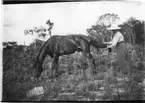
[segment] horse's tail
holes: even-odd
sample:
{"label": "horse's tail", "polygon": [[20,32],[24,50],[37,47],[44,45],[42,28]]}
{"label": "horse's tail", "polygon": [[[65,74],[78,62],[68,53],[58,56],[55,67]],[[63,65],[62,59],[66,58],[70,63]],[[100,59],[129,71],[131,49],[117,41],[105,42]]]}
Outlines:
{"label": "horse's tail", "polygon": [[90,44],[91,44],[97,48],[106,48],[107,46],[107,44],[101,43],[97,42],[99,41],[93,40],[91,37],[90,39]]}

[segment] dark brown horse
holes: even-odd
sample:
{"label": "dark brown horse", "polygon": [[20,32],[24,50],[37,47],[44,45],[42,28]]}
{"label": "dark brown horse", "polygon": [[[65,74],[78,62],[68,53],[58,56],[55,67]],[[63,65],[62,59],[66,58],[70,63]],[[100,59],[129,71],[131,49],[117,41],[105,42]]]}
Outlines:
{"label": "dark brown horse", "polygon": [[42,65],[44,60],[47,54],[48,55],[52,58],[53,58],[52,65],[52,77],[53,75],[53,70],[55,70],[55,76],[58,76],[58,66],[59,56],[71,54],[77,51],[79,51],[83,52],[84,56],[87,58],[89,58],[90,62],[94,64],[92,65],[95,65],[95,60],[91,54],[90,51],[90,46],[92,45],[97,48],[105,48],[108,46],[105,44],[103,44],[96,41],[92,39],[88,36],[82,35],[83,34],[79,34],[77,35],[73,35],[59,36],[57,35],[53,36],[46,41],[45,43],[42,47],[36,59],[36,61],[34,65],[35,70],[36,68],[36,73],[35,77],[38,78],[39,78],[43,70]]}

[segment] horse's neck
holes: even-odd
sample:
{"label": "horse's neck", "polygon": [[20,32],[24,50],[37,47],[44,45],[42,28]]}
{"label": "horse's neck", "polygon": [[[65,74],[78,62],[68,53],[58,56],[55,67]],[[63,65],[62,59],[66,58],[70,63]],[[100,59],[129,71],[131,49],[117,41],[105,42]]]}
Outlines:
{"label": "horse's neck", "polygon": [[41,49],[38,55],[37,59],[39,62],[43,62],[45,58],[47,55],[47,51],[46,50],[42,48],[42,51]]}

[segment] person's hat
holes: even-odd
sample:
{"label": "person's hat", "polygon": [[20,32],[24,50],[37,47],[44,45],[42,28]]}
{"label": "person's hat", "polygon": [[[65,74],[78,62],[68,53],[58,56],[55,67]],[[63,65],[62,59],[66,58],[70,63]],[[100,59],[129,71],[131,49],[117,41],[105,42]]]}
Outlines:
{"label": "person's hat", "polygon": [[107,28],[107,30],[118,30],[122,28],[115,24],[112,24],[111,27]]}

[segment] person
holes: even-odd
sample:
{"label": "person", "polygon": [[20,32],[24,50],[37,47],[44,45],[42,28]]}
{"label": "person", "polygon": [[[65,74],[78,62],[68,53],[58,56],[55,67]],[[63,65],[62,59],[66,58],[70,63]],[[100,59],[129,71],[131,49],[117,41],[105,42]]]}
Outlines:
{"label": "person", "polygon": [[111,30],[112,34],[113,34],[112,37],[112,41],[108,42],[103,42],[106,44],[108,44],[107,48],[111,48],[116,47],[117,56],[118,60],[118,64],[120,68],[120,73],[127,78],[128,74],[129,75],[131,71],[130,65],[130,61],[126,45],[124,41],[124,37],[120,31],[121,29],[121,27],[117,26],[119,25],[114,24],[109,28],[107,28],[107,30]]}

